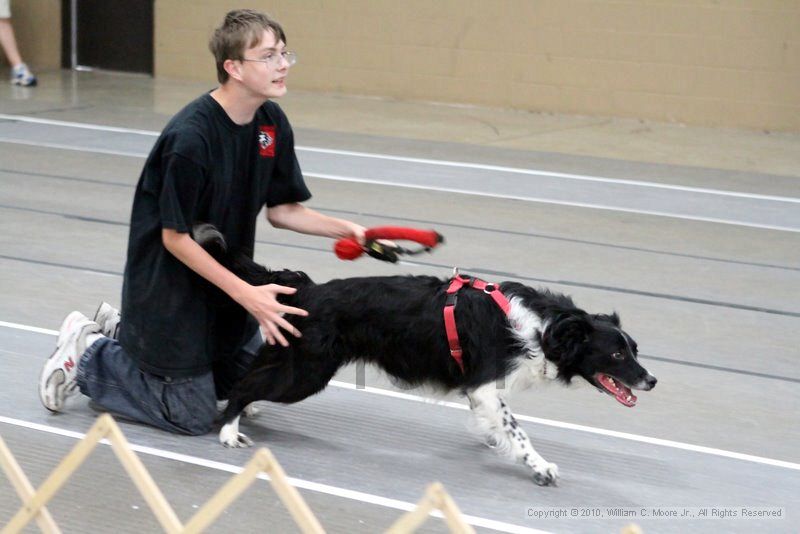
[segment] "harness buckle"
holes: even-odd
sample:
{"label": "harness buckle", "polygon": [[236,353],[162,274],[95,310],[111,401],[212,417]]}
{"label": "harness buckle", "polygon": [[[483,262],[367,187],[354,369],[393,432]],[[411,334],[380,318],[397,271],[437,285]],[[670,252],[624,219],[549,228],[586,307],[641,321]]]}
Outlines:
{"label": "harness buckle", "polygon": [[457,302],[458,297],[458,293],[450,293],[446,294],[446,299],[445,306],[455,306]]}

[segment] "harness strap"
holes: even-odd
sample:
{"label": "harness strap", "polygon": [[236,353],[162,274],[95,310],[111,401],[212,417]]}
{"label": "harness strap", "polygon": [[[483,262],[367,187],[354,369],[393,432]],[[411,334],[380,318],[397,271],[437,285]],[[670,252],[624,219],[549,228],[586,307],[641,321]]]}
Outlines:
{"label": "harness strap", "polygon": [[465,286],[482,291],[490,296],[501,310],[508,316],[510,305],[507,299],[495,284],[486,282],[480,279],[464,275],[456,274],[451,280],[446,292],[447,296],[443,312],[446,333],[451,355],[464,373],[463,352],[458,335],[455,317],[455,309],[460,289]]}

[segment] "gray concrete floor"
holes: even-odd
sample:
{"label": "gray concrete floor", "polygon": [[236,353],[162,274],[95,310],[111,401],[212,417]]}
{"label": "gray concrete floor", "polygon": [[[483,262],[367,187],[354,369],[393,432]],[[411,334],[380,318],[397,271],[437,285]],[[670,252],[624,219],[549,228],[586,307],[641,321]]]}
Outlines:
{"label": "gray concrete floor", "polygon": [[[618,311],[660,385],[630,411],[589,389],[548,388],[517,394],[511,402],[539,450],[562,468],[560,488],[535,488],[519,467],[509,466],[473,441],[464,428],[466,414],[455,406],[422,404],[381,394],[394,388],[380,375],[368,369],[365,383],[376,391],[353,391],[356,369],[343,369],[335,385],[318,398],[290,407],[264,406],[264,414],[246,426],[259,445],[270,446],[291,475],[309,482],[414,503],[428,481],[441,479],[465,511],[480,525],[515,531],[527,528],[575,532],[617,531],[630,520],[602,518],[534,521],[525,515],[530,507],[772,506],[786,508],[784,520],[638,520],[647,532],[796,531],[799,451],[800,354],[796,339],[800,316],[800,135],[711,129],[591,117],[572,117],[290,92],[281,103],[294,124],[300,157],[314,196],[310,206],[369,225],[388,223],[436,228],[448,238],[445,247],[396,267],[366,260],[345,264],[335,259],[326,240],[258,227],[257,259],[272,266],[304,269],[316,279],[402,272],[447,275],[454,265],[490,280],[509,279],[568,293],[587,311]],[[37,89],[0,87],[0,113],[27,120],[0,120],[0,321],[53,330],[72,308],[90,314],[100,299],[118,302],[131,196],[152,134],[79,129],[62,121],[157,132],[175,110],[208,87],[189,83],[115,74],[45,72]],[[69,448],[70,439],[33,428],[34,423],[61,430],[86,431],[95,415],[81,400],[63,417],[44,414],[35,393],[35,376],[53,341],[51,335],[0,326],[0,357],[4,370],[0,432],[37,484]],[[314,490],[302,490],[325,526],[335,532],[376,532],[400,515],[399,509]],[[196,497],[187,487],[208,495],[227,477],[211,468],[155,458],[147,465],[185,520]],[[84,530],[111,507],[121,530],[139,528],[124,476],[108,477],[115,460],[99,458],[89,476],[102,472],[110,504],[88,505],[77,515],[63,505],[53,512],[75,531]],[[251,453],[219,449],[213,436],[185,439],[125,423],[123,429],[134,443],[234,465],[243,465]],[[268,489],[269,507],[248,496],[257,512],[227,514],[226,526],[260,530],[277,509]],[[17,503],[9,486],[0,484],[0,521],[11,516]],[[428,160],[413,162],[355,156],[343,151]],[[104,498],[79,485],[93,504]],[[509,175],[499,167],[527,171]]]}

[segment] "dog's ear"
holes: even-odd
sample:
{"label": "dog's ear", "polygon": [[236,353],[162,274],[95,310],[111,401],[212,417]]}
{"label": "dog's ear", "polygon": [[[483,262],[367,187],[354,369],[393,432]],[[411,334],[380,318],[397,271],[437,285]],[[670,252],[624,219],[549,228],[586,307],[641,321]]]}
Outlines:
{"label": "dog's ear", "polygon": [[614,326],[619,327],[621,326],[620,318],[616,312],[614,312],[610,315],[606,314],[596,314],[592,316],[599,321],[604,321],[612,323]]}
{"label": "dog's ear", "polygon": [[576,356],[584,344],[588,342],[593,329],[591,322],[586,314],[571,314],[557,317],[555,321],[547,327],[543,335],[540,335],[540,344],[543,351],[549,359],[565,366],[569,364]]}
{"label": "dog's ear", "polygon": [[299,271],[293,271],[288,269],[284,269],[280,271],[274,271],[270,274],[274,277],[272,283],[296,288],[307,285],[311,282],[310,278],[305,272]]}

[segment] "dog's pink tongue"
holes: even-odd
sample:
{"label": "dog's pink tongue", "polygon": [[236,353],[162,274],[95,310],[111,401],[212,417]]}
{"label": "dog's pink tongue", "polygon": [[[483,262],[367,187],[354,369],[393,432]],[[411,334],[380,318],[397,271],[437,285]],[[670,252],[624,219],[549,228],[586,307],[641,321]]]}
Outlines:
{"label": "dog's pink tongue", "polygon": [[615,395],[616,400],[627,407],[634,407],[638,399],[631,391],[630,389],[625,386],[620,384],[620,393]]}
{"label": "dog's pink tongue", "polygon": [[599,374],[597,378],[601,385],[610,393],[615,397],[617,401],[627,407],[634,407],[638,399],[627,386],[607,375],[603,374]]}

